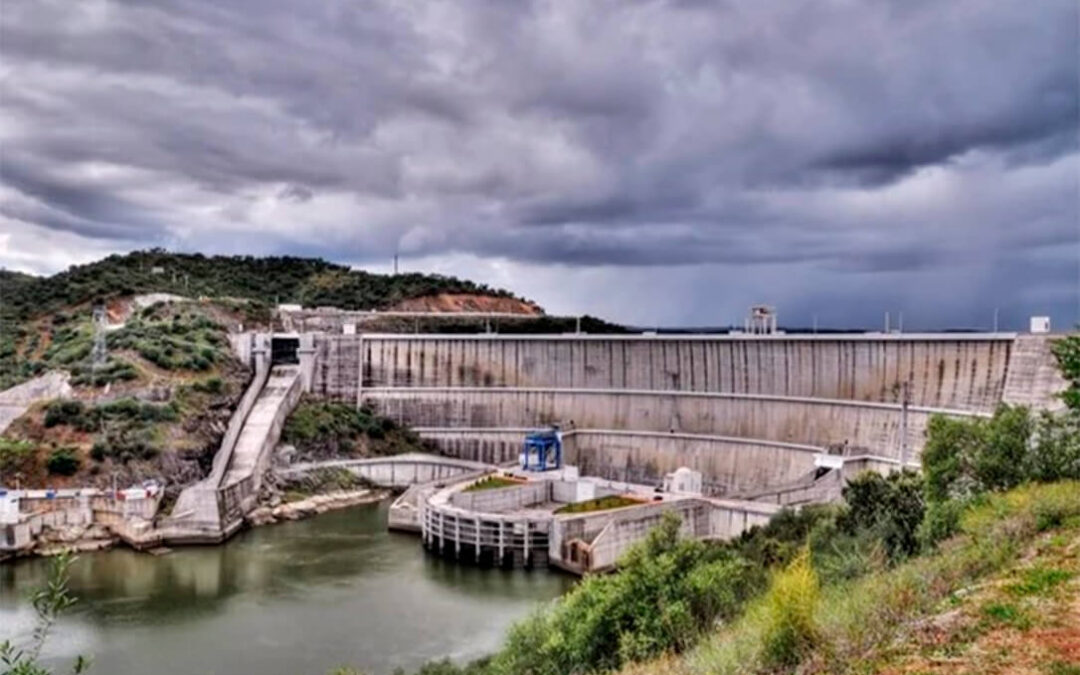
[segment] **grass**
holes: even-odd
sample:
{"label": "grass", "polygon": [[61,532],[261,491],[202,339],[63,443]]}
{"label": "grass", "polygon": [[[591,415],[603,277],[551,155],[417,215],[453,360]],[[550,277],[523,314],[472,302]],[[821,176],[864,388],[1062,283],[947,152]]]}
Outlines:
{"label": "grass", "polygon": [[1011,603],[991,602],[982,607],[981,614],[986,621],[992,624],[999,624],[1022,630],[1030,629],[1032,623],[1031,618],[1025,610]]}
{"label": "grass", "polygon": [[7,476],[23,469],[24,465],[33,460],[38,445],[33,442],[0,437],[0,475]]}
{"label": "grass", "polygon": [[465,488],[462,492],[473,492],[519,486],[523,484],[522,481],[514,480],[499,476],[492,475],[483,478]]}
{"label": "grass", "polygon": [[1024,572],[1022,580],[1006,587],[1006,591],[1015,596],[1046,595],[1058,586],[1072,578],[1073,574],[1065,570],[1041,567],[1035,567]]}
{"label": "grass", "polygon": [[[877,672],[882,664],[877,659],[901,638],[905,625],[943,605],[957,591],[1014,562],[1025,545],[1051,522],[1073,524],[1080,513],[1080,482],[1066,481],[1061,483],[1023,487],[1008,493],[990,496],[963,516],[960,535],[942,544],[937,553],[913,559],[896,567],[824,588],[812,602],[809,623],[800,629],[802,635],[811,636],[795,657],[781,663],[805,673]],[[777,602],[789,607],[783,611],[806,617],[806,596],[783,590],[792,583],[781,573],[775,578],[769,592],[751,604],[741,618],[718,631],[682,658],[673,657],[627,670],[636,674],[716,675],[776,672],[779,656],[793,654],[786,646],[777,651]],[[1068,580],[1059,570],[1034,568],[1022,574],[1017,588],[1023,593],[1042,594]],[[999,601],[986,605],[982,615],[983,621],[1023,627],[1029,615],[1015,603]]]}
{"label": "grass", "polygon": [[639,505],[643,503],[641,500],[619,495],[614,495],[578,502],[567,504],[554,511],[555,514],[573,514],[594,512]]}

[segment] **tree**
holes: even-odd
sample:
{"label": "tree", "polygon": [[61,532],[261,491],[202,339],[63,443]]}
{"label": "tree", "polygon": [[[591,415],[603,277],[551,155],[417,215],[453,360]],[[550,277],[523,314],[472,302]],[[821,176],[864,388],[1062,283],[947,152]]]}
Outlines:
{"label": "tree", "polygon": [[[0,661],[5,667],[4,675],[52,675],[52,671],[40,665],[38,661],[40,654],[59,615],[74,604],[77,599],[69,593],[70,567],[76,559],[71,554],[65,552],[53,558],[50,563],[47,580],[43,586],[35,590],[31,596],[31,601],[36,614],[36,624],[29,643],[26,647],[18,648],[9,639],[0,644]],[[71,665],[70,673],[85,673],[90,668],[90,661],[79,654]]]}
{"label": "tree", "polygon": [[918,528],[924,517],[925,509],[922,479],[914,472],[905,470],[884,476],[874,472],[866,472],[852,479],[842,491],[848,509],[840,521],[841,527],[850,534],[868,532],[880,538],[892,560],[898,560],[916,553],[919,547]]}
{"label": "tree", "polygon": [[1080,335],[1070,335],[1053,341],[1051,349],[1058,362],[1060,371],[1068,383],[1068,387],[1061,395],[1067,407],[1074,412],[1080,413]]}

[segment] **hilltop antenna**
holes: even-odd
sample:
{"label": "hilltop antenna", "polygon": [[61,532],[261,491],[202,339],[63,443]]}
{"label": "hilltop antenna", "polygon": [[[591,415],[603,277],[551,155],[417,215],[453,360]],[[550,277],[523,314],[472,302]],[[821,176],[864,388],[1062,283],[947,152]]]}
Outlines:
{"label": "hilltop antenna", "polygon": [[399,254],[396,250],[393,259],[393,264],[394,276],[398,275],[399,271]]}

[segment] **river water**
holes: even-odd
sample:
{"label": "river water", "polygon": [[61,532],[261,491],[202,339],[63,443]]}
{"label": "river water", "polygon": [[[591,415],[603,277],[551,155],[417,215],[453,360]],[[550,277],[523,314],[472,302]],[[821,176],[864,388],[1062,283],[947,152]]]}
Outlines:
{"label": "river water", "polygon": [[[158,557],[122,549],[81,555],[73,567],[71,588],[80,601],[59,621],[46,655],[51,664],[80,653],[94,657],[93,675],[322,675],[335,666],[351,665],[373,675],[384,675],[399,667],[411,670],[432,658],[472,659],[496,649],[510,623],[568,589],[573,580],[551,572],[484,570],[461,566],[426,555],[417,537],[386,532],[388,502],[245,531],[223,546],[186,548]],[[33,613],[25,594],[44,579],[47,562],[40,559],[0,564],[0,639],[26,639],[33,625]]]}

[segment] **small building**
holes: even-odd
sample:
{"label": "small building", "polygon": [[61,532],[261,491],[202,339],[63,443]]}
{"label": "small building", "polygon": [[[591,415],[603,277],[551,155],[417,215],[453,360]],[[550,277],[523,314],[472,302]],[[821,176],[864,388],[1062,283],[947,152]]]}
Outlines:
{"label": "small building", "polygon": [[755,305],[750,308],[749,313],[744,322],[744,329],[746,333],[753,335],[769,335],[777,333],[777,314],[774,307],[766,305]]}
{"label": "small building", "polygon": [[1051,332],[1051,324],[1050,317],[1046,316],[1034,316],[1030,318],[1030,333],[1035,334],[1046,334]]}

